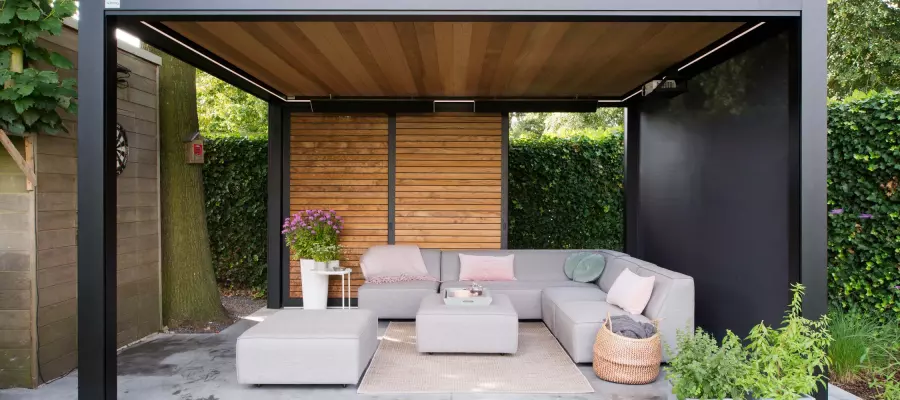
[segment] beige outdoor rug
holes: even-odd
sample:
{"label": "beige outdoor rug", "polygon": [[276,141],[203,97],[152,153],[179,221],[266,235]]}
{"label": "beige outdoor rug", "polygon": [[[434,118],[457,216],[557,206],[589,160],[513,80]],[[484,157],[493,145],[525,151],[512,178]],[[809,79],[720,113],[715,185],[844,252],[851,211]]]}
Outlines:
{"label": "beige outdoor rug", "polygon": [[515,355],[445,354],[426,355],[416,352],[415,322],[391,322],[358,389],[359,394],[438,393],[593,393],[592,387],[542,322],[519,323],[519,351]]}

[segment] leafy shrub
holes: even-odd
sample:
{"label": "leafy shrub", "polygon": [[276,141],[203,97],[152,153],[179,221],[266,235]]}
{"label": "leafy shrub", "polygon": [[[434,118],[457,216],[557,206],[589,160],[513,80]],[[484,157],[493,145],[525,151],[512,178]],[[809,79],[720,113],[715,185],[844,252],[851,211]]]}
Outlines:
{"label": "leafy shrub", "polygon": [[203,167],[203,172],[206,203],[207,223],[216,278],[220,285],[236,289],[252,289],[262,293],[266,290],[267,270],[267,223],[266,219],[267,203],[267,136],[245,136],[234,134],[216,134],[206,137],[206,162]]}
{"label": "leafy shrub", "polygon": [[877,398],[884,400],[896,400],[900,399],[900,354],[895,353],[890,364],[884,367],[876,369],[871,376],[869,386],[877,390]]}
{"label": "leafy shrub", "polygon": [[900,353],[900,328],[895,324],[882,324],[873,316],[857,312],[850,312],[835,310],[830,313],[829,331],[834,340],[828,350],[828,355],[831,362],[830,370],[835,381],[844,383],[856,380],[861,374],[875,372],[889,367]]}
{"label": "leafy shrub", "polygon": [[780,400],[795,400],[825,387],[827,381],[822,373],[829,365],[827,349],[832,340],[828,330],[829,318],[825,316],[815,321],[802,317],[802,298],[805,288],[800,284],[794,284],[792,301],[781,326],[773,329],[762,322],[753,328],[749,334],[747,348],[752,373],[748,376],[753,397]]}
{"label": "leafy shrub", "polygon": [[900,92],[857,94],[829,105],[828,140],[828,205],[831,212],[828,219],[828,262],[830,302],[844,309],[860,309],[878,316],[883,321],[896,321],[900,315],[900,210]]}
{"label": "leafy shrub", "polygon": [[594,248],[621,250],[623,246],[624,212],[624,156],[623,137],[620,132],[614,132],[596,139],[580,138],[565,139],[548,137],[536,139],[518,139],[511,141],[509,151],[509,248],[561,249]]}
{"label": "leafy shrub", "polygon": [[743,399],[747,393],[746,377],[750,374],[750,368],[747,362],[747,355],[743,348],[741,340],[729,330],[719,347],[715,338],[698,327],[693,335],[688,332],[678,331],[677,338],[678,353],[665,368],[666,376],[672,384],[673,392],[679,400],[690,399]]}

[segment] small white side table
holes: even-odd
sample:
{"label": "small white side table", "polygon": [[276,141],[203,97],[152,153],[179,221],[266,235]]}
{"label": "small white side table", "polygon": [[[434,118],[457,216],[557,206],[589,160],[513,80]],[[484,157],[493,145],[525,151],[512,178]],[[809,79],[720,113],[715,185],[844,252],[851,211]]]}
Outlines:
{"label": "small white side table", "polygon": [[351,282],[350,277],[352,269],[348,268],[339,268],[341,269],[331,270],[315,269],[310,272],[320,275],[331,276],[339,275],[341,278],[341,285],[342,293],[341,298],[342,302],[341,309],[350,308],[351,290]]}

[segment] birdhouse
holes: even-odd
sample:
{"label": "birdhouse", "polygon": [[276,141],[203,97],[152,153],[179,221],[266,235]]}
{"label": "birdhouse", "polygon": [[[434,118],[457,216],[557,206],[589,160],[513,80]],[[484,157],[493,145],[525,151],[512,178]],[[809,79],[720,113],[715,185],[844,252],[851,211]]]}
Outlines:
{"label": "birdhouse", "polygon": [[185,155],[185,162],[188,164],[204,164],[204,149],[203,138],[198,131],[185,137],[184,141]]}

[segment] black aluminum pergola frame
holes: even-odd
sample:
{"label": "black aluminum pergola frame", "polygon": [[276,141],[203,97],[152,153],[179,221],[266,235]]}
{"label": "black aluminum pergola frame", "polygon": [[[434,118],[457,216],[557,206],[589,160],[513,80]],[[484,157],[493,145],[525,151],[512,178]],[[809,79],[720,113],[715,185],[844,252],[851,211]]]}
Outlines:
{"label": "black aluminum pergola frame", "polygon": [[[412,0],[140,0],[104,1],[81,1],[79,41],[78,190],[78,325],[79,399],[116,399],[116,175],[115,171],[116,59],[115,28],[120,27],[133,32],[153,45],[259,97],[270,102],[270,132],[282,132],[285,110],[303,107],[257,81],[208,52],[191,50],[176,43],[178,38],[159,28],[159,20],[396,20],[412,19],[489,21],[562,20],[570,21],[691,20],[765,20],[790,19],[798,21],[799,115],[799,269],[788,273],[808,288],[803,313],[812,318],[827,312],[826,237],[826,0],[460,0],[433,2]],[[278,233],[283,211],[281,161],[284,153],[279,140],[270,141],[269,212],[269,282],[281,282],[280,264],[285,258]],[[589,108],[584,101],[549,99],[483,99],[498,111],[583,111]],[[328,103],[336,110],[374,110],[385,107],[428,111],[434,99],[407,102],[389,101],[374,105],[366,99],[348,99],[341,103]],[[634,182],[637,165],[626,160],[626,193]],[[280,307],[280,296],[270,296],[269,307]],[[626,120],[626,144],[628,126],[634,123],[630,115]],[[607,105],[629,107],[629,101]]]}

